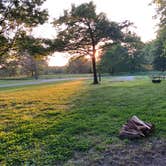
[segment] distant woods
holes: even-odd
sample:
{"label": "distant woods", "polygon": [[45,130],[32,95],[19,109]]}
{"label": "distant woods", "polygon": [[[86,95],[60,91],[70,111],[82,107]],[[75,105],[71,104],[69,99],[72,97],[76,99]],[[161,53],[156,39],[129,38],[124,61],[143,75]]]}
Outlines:
{"label": "distant woods", "polygon": [[166,1],[164,0],[154,0],[153,3],[155,3],[157,6],[156,17],[158,17],[160,21],[158,26],[157,37],[155,40],[148,43],[147,43],[145,47],[147,48],[145,52],[147,51],[147,55],[148,53],[152,58],[153,69],[155,70],[164,71],[166,70]]}
{"label": "distant woods", "polygon": [[[93,83],[98,83],[98,79],[97,76],[98,72],[103,73],[116,74],[124,72],[152,71],[153,70],[166,71],[166,0],[155,0],[151,2],[157,5],[156,16],[159,18],[160,22],[158,26],[157,37],[155,40],[144,43],[141,40],[135,33],[130,31],[130,27],[133,24],[128,21],[120,23],[109,21],[107,17],[104,13],[96,14],[96,7],[93,2],[86,3],[76,6],[77,5],[72,5],[70,10],[65,10],[63,15],[53,21],[54,28],[58,29],[56,39],[46,39],[36,38],[30,35],[33,28],[43,24],[50,18],[47,10],[41,8],[41,7],[45,0],[13,0],[1,0],[0,5],[0,77],[24,76],[33,77],[37,79],[40,74],[74,73],[93,73]],[[67,65],[63,67],[49,67],[47,61],[47,56],[52,54],[57,51],[70,53],[73,57],[69,61]]]}

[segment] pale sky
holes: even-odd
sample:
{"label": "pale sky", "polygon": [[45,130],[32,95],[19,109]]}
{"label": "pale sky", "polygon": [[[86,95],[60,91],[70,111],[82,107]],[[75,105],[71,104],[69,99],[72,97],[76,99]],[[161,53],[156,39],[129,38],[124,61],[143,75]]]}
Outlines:
{"label": "pale sky", "polygon": [[[153,0],[93,0],[93,1],[96,6],[97,13],[102,12],[106,13],[107,17],[112,21],[121,22],[125,20],[129,20],[134,23],[134,24],[137,28],[133,31],[138,34],[137,35],[141,37],[142,41],[146,42],[151,40],[155,38],[155,32],[157,29],[156,24],[157,26],[157,22],[153,17],[155,14],[155,10],[154,6],[149,6],[149,3]],[[49,12],[51,18],[57,18],[61,15],[62,15],[64,10],[70,8],[72,3],[76,4],[77,5],[85,2],[89,2],[91,0],[58,0],[60,1],[54,0],[47,0],[43,6],[43,8],[47,8]],[[34,31],[35,36],[39,37],[52,38],[56,37],[56,32],[52,27],[51,25],[47,24],[45,24],[38,28]]]}

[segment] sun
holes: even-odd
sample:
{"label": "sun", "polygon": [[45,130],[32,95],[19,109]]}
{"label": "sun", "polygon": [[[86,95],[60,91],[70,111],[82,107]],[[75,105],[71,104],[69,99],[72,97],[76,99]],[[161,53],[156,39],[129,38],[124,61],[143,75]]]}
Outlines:
{"label": "sun", "polygon": [[65,66],[68,62],[69,58],[67,54],[61,53],[56,53],[58,52],[54,53],[52,56],[48,56],[48,66]]}

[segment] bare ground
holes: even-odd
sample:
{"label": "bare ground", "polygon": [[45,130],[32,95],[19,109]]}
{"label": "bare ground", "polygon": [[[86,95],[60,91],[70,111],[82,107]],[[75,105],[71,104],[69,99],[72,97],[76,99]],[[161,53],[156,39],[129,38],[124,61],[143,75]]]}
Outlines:
{"label": "bare ground", "polygon": [[72,159],[68,161],[65,165],[68,166],[166,166],[166,141],[162,139],[155,139],[151,140],[147,139],[149,140],[135,140],[124,143],[107,145],[109,146],[103,151],[97,151],[93,149],[89,150],[87,153],[81,154],[76,153]]}

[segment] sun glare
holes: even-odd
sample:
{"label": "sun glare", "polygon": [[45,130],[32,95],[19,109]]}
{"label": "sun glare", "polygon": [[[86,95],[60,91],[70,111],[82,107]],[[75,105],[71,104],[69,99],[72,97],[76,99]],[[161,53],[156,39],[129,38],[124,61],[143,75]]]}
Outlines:
{"label": "sun glare", "polygon": [[48,57],[48,65],[51,66],[65,66],[68,62],[69,57],[66,56],[68,55],[61,53],[54,53],[53,55]]}

